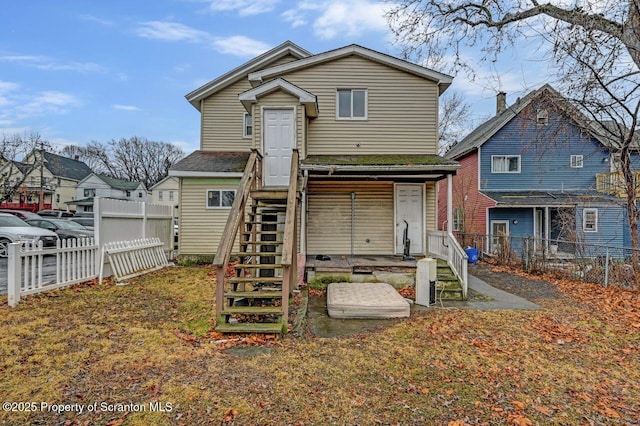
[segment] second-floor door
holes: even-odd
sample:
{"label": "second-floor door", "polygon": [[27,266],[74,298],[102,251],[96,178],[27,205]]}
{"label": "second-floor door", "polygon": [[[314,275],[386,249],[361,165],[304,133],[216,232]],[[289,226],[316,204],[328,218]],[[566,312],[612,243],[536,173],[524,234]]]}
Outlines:
{"label": "second-floor door", "polygon": [[263,146],[264,157],[263,164],[264,186],[288,186],[291,163],[292,150],[295,146],[295,142],[294,109],[264,109],[264,137]]}

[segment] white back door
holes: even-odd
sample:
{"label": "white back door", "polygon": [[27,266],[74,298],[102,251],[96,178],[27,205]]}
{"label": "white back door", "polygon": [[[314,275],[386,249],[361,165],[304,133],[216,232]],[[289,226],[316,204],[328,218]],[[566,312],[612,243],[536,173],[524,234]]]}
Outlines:
{"label": "white back door", "polygon": [[288,186],[291,163],[292,150],[295,146],[295,118],[293,109],[264,109],[264,143],[264,157],[263,164],[264,186]]}
{"label": "white back door", "polygon": [[396,220],[395,235],[395,249],[398,254],[403,253],[404,249],[404,232],[408,225],[408,237],[410,240],[410,252],[416,254],[423,254],[424,229],[423,198],[423,186],[419,184],[397,184],[395,187],[395,216]]}

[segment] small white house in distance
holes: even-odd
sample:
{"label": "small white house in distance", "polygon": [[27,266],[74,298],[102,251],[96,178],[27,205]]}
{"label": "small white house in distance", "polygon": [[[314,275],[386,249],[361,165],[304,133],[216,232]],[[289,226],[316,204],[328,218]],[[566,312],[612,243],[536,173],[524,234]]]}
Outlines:
{"label": "small white house in distance", "polygon": [[93,201],[94,197],[99,197],[117,199],[130,201],[151,202],[151,195],[141,182],[132,182],[113,178],[108,176],[92,173],[77,184],[75,200],[68,203],[76,205],[76,210],[80,212],[89,212],[93,211]]}
{"label": "small white house in distance", "polygon": [[[167,176],[150,188],[152,195],[152,201],[154,204],[165,205],[170,205],[175,208],[178,204],[179,195],[179,178],[174,176]],[[174,216],[178,213],[174,211]]]}

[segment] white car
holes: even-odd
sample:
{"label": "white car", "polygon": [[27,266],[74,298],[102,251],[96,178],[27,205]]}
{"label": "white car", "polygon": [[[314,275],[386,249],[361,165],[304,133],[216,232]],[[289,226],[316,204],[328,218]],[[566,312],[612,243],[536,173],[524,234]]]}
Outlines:
{"label": "white car", "polygon": [[43,247],[55,247],[58,239],[57,233],[51,231],[31,226],[17,217],[10,214],[0,213],[0,257],[7,257],[8,253],[8,244],[16,242],[34,242],[43,241]]}

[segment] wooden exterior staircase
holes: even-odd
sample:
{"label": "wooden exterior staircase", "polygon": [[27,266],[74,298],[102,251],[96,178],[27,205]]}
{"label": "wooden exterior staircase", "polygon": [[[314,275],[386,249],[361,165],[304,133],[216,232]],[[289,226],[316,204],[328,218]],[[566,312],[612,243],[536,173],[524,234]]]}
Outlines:
{"label": "wooden exterior staircase", "polygon": [[298,152],[293,150],[289,187],[267,188],[262,186],[261,155],[256,151],[252,151],[239,187],[213,264],[216,269],[216,331],[225,332],[287,333],[288,328],[288,317],[289,299],[297,279],[297,212],[299,199]]}

